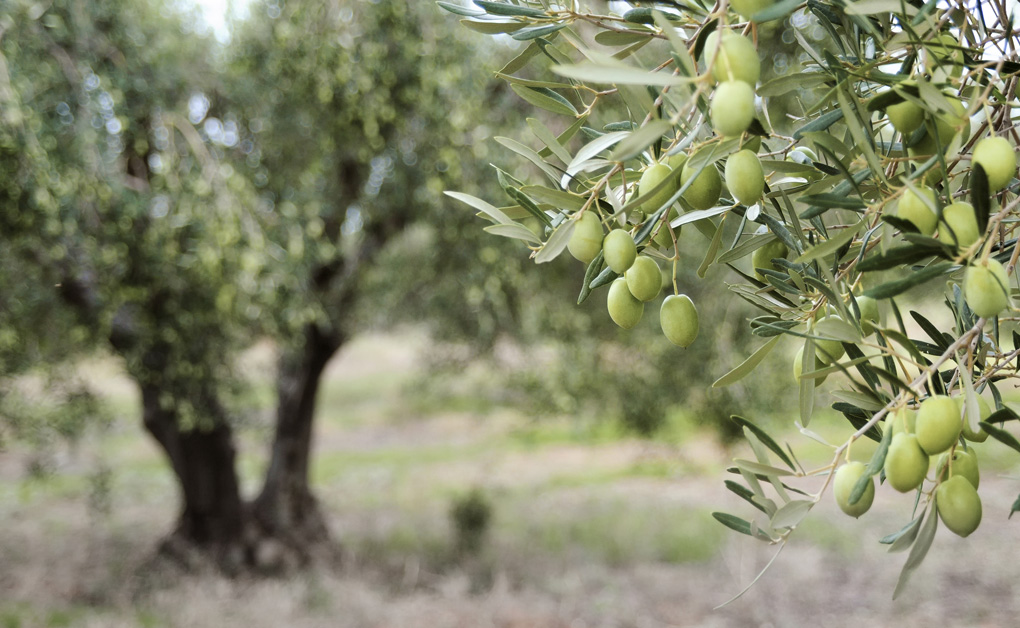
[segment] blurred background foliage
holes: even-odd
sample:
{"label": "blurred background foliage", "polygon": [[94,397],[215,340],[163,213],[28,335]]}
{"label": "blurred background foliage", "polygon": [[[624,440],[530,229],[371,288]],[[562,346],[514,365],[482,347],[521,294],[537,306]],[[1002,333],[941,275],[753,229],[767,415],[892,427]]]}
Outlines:
{"label": "blurred background foliage", "polygon": [[[700,286],[726,281],[716,273],[686,287],[708,323],[699,342],[683,351],[661,340],[651,315],[633,332],[618,331],[605,313],[603,295],[574,306],[584,268],[564,258],[530,273],[526,250],[518,243],[489,237],[470,213],[441,194],[444,189],[458,189],[508,205],[492,183],[492,165],[519,168],[521,159],[492,140],[495,136],[525,137],[525,114],[538,115],[491,74],[520,50],[508,37],[497,46],[444,16],[430,3],[347,2],[317,3],[252,2],[226,47],[196,26],[196,12],[154,0],[63,0],[44,5],[26,0],[6,0],[0,10],[0,99],[4,113],[0,133],[0,369],[5,378],[31,370],[61,372],[57,365],[112,345],[140,384],[159,379],[184,422],[202,420],[201,400],[213,389],[236,414],[246,410],[237,394],[246,388],[234,369],[237,352],[267,337],[282,347],[302,345],[302,326],[319,323],[343,335],[402,324],[425,325],[433,337],[431,378],[455,377],[467,360],[488,359],[501,370],[501,394],[537,417],[564,414],[618,421],[642,434],[651,434],[671,416],[705,423],[728,435],[730,408],[762,398],[741,387],[712,391],[710,382],[748,351],[745,311],[725,307]],[[9,431],[16,422],[8,385],[0,407]],[[798,61],[766,50],[777,73]],[[320,274],[339,265],[348,270],[319,286]],[[696,268],[703,251],[690,250],[682,263]],[[372,261],[358,272],[351,271],[368,250]],[[564,122],[550,118],[541,121],[557,133]]]}

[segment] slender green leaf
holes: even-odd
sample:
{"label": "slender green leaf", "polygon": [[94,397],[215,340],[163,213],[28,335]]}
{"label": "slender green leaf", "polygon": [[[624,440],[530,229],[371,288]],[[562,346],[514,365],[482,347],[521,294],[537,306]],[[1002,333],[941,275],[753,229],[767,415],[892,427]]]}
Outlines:
{"label": "slender green leaf", "polygon": [[511,84],[511,89],[527,102],[533,105],[549,111],[555,113],[573,116],[577,116],[578,114],[575,108],[565,98],[553,91],[547,88],[532,88],[515,84]]}
{"label": "slender green leaf", "polygon": [[514,239],[518,239],[537,244],[541,244],[541,240],[529,229],[516,223],[510,224],[501,224],[488,226],[483,228],[484,231],[497,235]]}
{"label": "slender green leaf", "polygon": [[905,278],[879,285],[864,292],[864,296],[879,299],[885,299],[902,293],[911,288],[922,284],[936,277],[942,276],[955,266],[949,262],[939,262],[909,274]]}
{"label": "slender green leaf", "polygon": [[526,22],[508,21],[476,20],[474,19],[464,19],[459,22],[470,29],[484,34],[491,35],[510,33],[517,31],[526,26]]}
{"label": "slender green leaf", "polygon": [[762,474],[768,476],[772,475],[781,476],[788,476],[793,474],[791,471],[753,461],[742,459],[734,459],[734,463],[740,468],[748,471],[752,473]]}
{"label": "slender green leaf", "polygon": [[922,563],[930,548],[936,532],[938,517],[936,513],[935,500],[933,499],[927,515],[926,521],[922,524],[897,582],[893,595],[893,599],[897,598],[907,584],[912,573]]}
{"label": "slender green leaf", "polygon": [[727,386],[742,379],[752,372],[761,362],[774,348],[780,337],[777,336],[760,347],[739,365],[715,381],[711,387],[715,388]]}
{"label": "slender green leaf", "polygon": [[893,553],[905,550],[914,542],[923,519],[923,514],[910,522],[900,530],[894,533],[880,539],[879,543],[890,545],[889,552]]}
{"label": "slender green leaf", "polygon": [[591,62],[583,62],[578,64],[558,65],[551,68],[553,72],[565,77],[588,82],[624,85],[653,86],[669,86],[689,83],[692,79],[681,76],[675,76],[668,72],[652,72],[624,65],[616,66],[599,65]]}
{"label": "slender green leaf", "polygon": [[568,25],[564,22],[551,24],[522,29],[515,32],[510,36],[515,40],[522,41],[529,41],[540,37],[544,37],[560,30]]}
{"label": "slender green leaf", "polygon": [[763,430],[749,420],[738,415],[731,415],[730,419],[740,425],[744,428],[749,430],[769,449],[774,453],[793,470],[797,470],[792,461],[778,444]]}
{"label": "slender green leaf", "polygon": [[753,491],[734,481],[730,480],[726,480],[724,483],[726,488],[746,501],[759,510],[766,514],[769,514],[767,509],[755,499],[755,495]]}
{"label": "slender green leaf", "polygon": [[444,194],[469,205],[485,214],[498,224],[514,224],[514,221],[508,217],[505,213],[483,200],[464,193],[453,191],[445,191]]}
{"label": "slender green leaf", "polygon": [[829,255],[836,253],[839,249],[853,240],[857,233],[867,225],[867,220],[862,220],[857,223],[845,229],[837,236],[831,238],[811,248],[794,260],[795,263],[805,263],[817,259],[823,259]]}
{"label": "slender green leaf", "polygon": [[715,519],[727,527],[733,530],[749,536],[754,536],[751,530],[751,526],[750,522],[736,516],[720,512],[713,512],[712,515]]}
{"label": "slender green leaf", "polygon": [[843,118],[844,114],[843,110],[834,110],[822,115],[811,122],[803,126],[794,133],[794,139],[801,139],[804,135],[808,133],[827,130],[830,126]]}
{"label": "slender green leaf", "polygon": [[539,264],[549,262],[559,256],[566,247],[577,223],[575,220],[566,220],[554,230],[545,244],[535,257],[535,262]]}
{"label": "slender green leaf", "polygon": [[506,3],[486,0],[474,0],[475,4],[484,9],[490,14],[505,16],[536,17],[542,18],[547,17],[546,12],[542,10],[518,5],[514,5]]}
{"label": "slender green leaf", "polygon": [[1020,441],[1009,432],[999,427],[993,425],[987,421],[981,421],[980,424],[990,436],[1002,443],[1015,450],[1020,452]]}
{"label": "slender green leaf", "polygon": [[793,528],[797,526],[809,512],[816,502],[809,500],[792,500],[778,509],[771,519],[771,525],[775,528]]}
{"label": "slender green leaf", "polygon": [[485,11],[474,9],[450,2],[441,1],[437,1],[437,5],[449,12],[466,17],[478,17],[486,14]]}

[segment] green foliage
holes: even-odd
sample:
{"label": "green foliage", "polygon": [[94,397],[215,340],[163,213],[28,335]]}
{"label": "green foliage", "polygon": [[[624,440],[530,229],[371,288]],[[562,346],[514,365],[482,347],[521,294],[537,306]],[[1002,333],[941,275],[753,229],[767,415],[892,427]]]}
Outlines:
{"label": "green foliage", "polygon": [[[802,433],[808,430],[821,390],[852,425],[828,464],[810,472],[779,450],[790,469],[774,466],[775,440],[748,424],[743,430],[754,459],[736,459],[737,482],[727,483],[755,508],[753,520],[718,512],[717,519],[729,528],[783,545],[830,485],[844,458],[853,472],[837,477],[837,502],[854,517],[870,505],[873,476],[880,474],[891,441],[876,428],[886,413],[950,394],[963,400],[943,432],[954,437],[945,447],[964,447],[960,428],[983,429],[1008,446],[1017,441],[1007,428],[980,421],[980,394],[988,390],[997,408],[1008,408],[998,388],[1018,375],[1016,331],[1009,340],[1018,247],[1014,112],[1009,103],[1013,75],[1020,67],[1003,55],[1009,44],[995,22],[1010,23],[1005,7],[958,5],[946,11],[934,3],[792,1],[742,6],[747,29],[737,14],[717,8],[709,14],[685,4],[655,3],[640,15],[561,10],[545,2],[474,3],[482,9],[465,21],[474,30],[532,41],[533,55],[520,55],[501,75],[528,104],[555,114],[561,127],[578,129],[560,137],[522,134],[518,151],[539,169],[498,173],[498,183],[522,208],[538,209],[546,226],[537,241],[521,231],[534,212],[482,211],[487,231],[525,242],[535,262],[547,262],[563,253],[563,233],[594,214],[605,230],[624,229],[632,235],[640,254],[653,256],[669,272],[672,293],[729,292],[753,335],[771,339],[746,350],[746,360],[716,381],[718,387],[746,381],[750,375],[762,379],[770,397],[797,398]],[[929,476],[909,497],[921,516],[892,542],[896,550],[912,549],[894,595],[928,552],[936,529],[935,496],[949,475]],[[757,154],[766,182],[762,200],[741,188],[703,202],[689,193],[703,171],[714,175],[743,148]],[[762,82],[751,86],[752,73],[716,86],[718,75],[732,73],[719,43],[738,31],[756,35]],[[795,381],[760,368],[780,338],[800,354]],[[587,266],[579,303],[620,283],[597,255]],[[725,343],[731,333],[700,307],[702,332],[693,346]],[[850,462],[852,445],[864,435],[882,443],[869,464]],[[942,222],[943,208],[968,198],[973,208],[978,238],[954,213]],[[684,163],[678,188],[662,173],[654,190],[643,181],[663,163]],[[787,256],[750,264],[757,249],[781,241]],[[969,534],[981,516],[953,513],[958,534]],[[801,477],[823,476],[821,488],[797,489]],[[753,89],[761,99],[748,116],[746,90]],[[643,345],[622,335],[619,354]],[[675,241],[655,236],[688,225]],[[484,207],[482,199],[460,196],[469,206]],[[674,362],[691,357],[672,347]],[[927,427],[919,424],[918,440],[925,442]],[[631,389],[622,402],[642,397]]]}

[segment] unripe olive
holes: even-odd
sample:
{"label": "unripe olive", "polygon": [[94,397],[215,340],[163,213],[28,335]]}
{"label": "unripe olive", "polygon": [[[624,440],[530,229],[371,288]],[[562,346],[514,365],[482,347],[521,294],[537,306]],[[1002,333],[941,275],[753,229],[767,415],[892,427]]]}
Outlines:
{"label": "unripe olive", "polygon": [[964,295],[967,304],[974,313],[980,317],[987,318],[993,317],[1010,306],[1010,290],[1008,277],[1004,268],[999,262],[993,259],[988,259],[985,265],[976,265],[968,267],[964,279]]}
{"label": "unripe olive", "polygon": [[[825,364],[829,365],[837,361],[844,355],[845,351],[841,341],[832,339],[816,339],[814,344],[818,359]],[[839,320],[837,316],[833,315],[819,319],[818,323],[831,318]]]}
{"label": "unripe olive", "polygon": [[915,489],[921,485],[929,467],[929,457],[922,449],[918,443],[915,435],[901,432],[893,435],[886,457],[884,468],[887,481],[894,489],[900,492],[907,492]]}
{"label": "unripe olive", "polygon": [[938,514],[946,527],[959,536],[966,537],[979,527],[982,516],[982,505],[976,489],[963,476],[955,476],[941,483],[936,490],[936,501]]}
{"label": "unripe olive", "polygon": [[568,250],[573,257],[587,264],[591,262],[601,250],[603,238],[603,230],[599,219],[596,213],[592,211],[587,211],[578,219],[567,246]]}
{"label": "unripe olive", "polygon": [[668,165],[661,163],[650,165],[642,174],[638,186],[640,197],[646,199],[641,205],[644,211],[651,213],[656,211],[670,199],[676,191],[676,186],[667,184],[652,196],[651,191],[663,181],[671,176],[672,170]]}
{"label": "unripe olive", "polygon": [[620,277],[613,281],[610,287],[607,299],[607,308],[611,318],[616,324],[625,329],[630,329],[637,325],[643,315],[644,304],[633,296],[628,288],[624,278]]}
{"label": "unripe olive", "polygon": [[874,327],[873,323],[877,323],[880,317],[877,300],[873,298],[865,296],[857,296],[856,299],[860,312],[860,322],[864,335],[867,336],[874,332]]}
{"label": "unripe olive", "polygon": [[692,344],[698,335],[699,327],[698,313],[691,299],[686,295],[670,295],[663,301],[660,311],[660,324],[664,334],[670,342],[681,347],[687,347]]}
{"label": "unripe olive", "polygon": [[742,142],[740,148],[743,149],[749,150],[753,153],[757,154],[761,147],[762,139],[760,135],[750,135]]}
{"label": "unripe olive", "polygon": [[662,282],[660,268],[653,258],[643,255],[639,255],[631,266],[625,273],[625,278],[627,286],[633,296],[643,302],[649,301],[657,297],[661,290]]}
{"label": "unripe olive", "polygon": [[750,39],[729,31],[722,31],[721,45],[719,42],[720,31],[713,31],[706,40],[703,52],[705,64],[712,62],[712,55],[715,55],[712,70],[712,76],[717,81],[737,80],[745,82],[753,87],[759,81],[761,65],[758,53]]}
{"label": "unripe olive", "polygon": [[936,205],[934,190],[926,186],[919,186],[920,196],[911,189],[907,189],[899,200],[896,213],[897,217],[907,220],[915,225],[922,234],[931,236],[934,232],[937,224],[937,217],[933,209]]}
{"label": "unripe olive", "polygon": [[752,16],[773,5],[776,0],[730,0],[729,6],[744,18],[749,20]]}
{"label": "unripe olive", "polygon": [[751,86],[742,81],[731,80],[720,83],[717,87],[712,100],[710,112],[713,127],[716,132],[724,136],[737,136],[747,130],[755,116],[754,90]]}
{"label": "unripe olive", "polygon": [[901,133],[906,134],[911,133],[920,127],[924,121],[924,110],[917,105],[909,101],[903,101],[886,108],[886,113],[894,128]]}
{"label": "unripe olive", "polygon": [[[960,409],[963,420],[962,433],[965,439],[974,442],[983,442],[988,438],[988,434],[980,425],[977,431],[972,430],[967,416],[965,412],[965,399],[962,395],[954,398]],[[978,419],[982,421],[986,420],[991,415],[992,411],[990,406],[984,398],[979,395],[976,396],[978,408]]]}
{"label": "unripe olive", "polygon": [[[925,122],[926,133],[908,151],[911,155],[929,157],[935,154],[937,146],[935,136],[937,132],[939,142],[943,148],[948,147],[955,136],[962,133],[965,137],[970,135],[970,122],[963,104],[955,98],[946,97],[953,111],[949,113],[944,112],[937,114],[931,119]],[[938,173],[937,168],[927,174]]]}
{"label": "unripe olive", "polygon": [[[705,166],[683,194],[683,198],[696,209],[700,210],[709,209],[717,204],[721,194],[722,182],[718,172],[714,165],[710,164]],[[681,173],[681,188],[693,176],[696,169],[691,167],[688,162]]]}
{"label": "unripe olive", "polygon": [[683,152],[679,152],[675,154],[668,157],[667,163],[670,168],[674,171],[678,169],[683,167],[686,162],[688,158],[687,154]]}
{"label": "unripe olive", "polygon": [[995,192],[1005,187],[1013,178],[1017,170],[1016,157],[1012,146],[1006,138],[999,136],[981,139],[975,146],[973,150],[972,163],[981,165],[987,176],[990,191]]}
{"label": "unripe olive", "polygon": [[948,449],[958,441],[962,428],[962,424],[959,410],[955,402],[950,397],[943,395],[933,395],[921,403],[918,412],[915,429],[918,442],[928,455],[935,455]]}
{"label": "unripe olive", "polygon": [[[794,355],[793,368],[793,373],[795,381],[800,382],[803,371],[803,351],[799,351]],[[816,356],[814,362],[814,366],[811,370],[818,371],[826,366]],[[815,378],[815,386],[819,385],[827,379],[828,375],[825,375],[819,378]]]}
{"label": "unripe olive", "polygon": [[894,435],[901,433],[915,434],[917,412],[911,408],[901,407],[891,411],[885,420],[885,429],[892,429]]}
{"label": "unripe olive", "polygon": [[949,452],[945,453],[940,456],[937,466],[937,477],[941,477],[948,464],[949,470],[949,477],[960,476],[965,478],[975,489],[979,488],[980,480],[980,474],[976,454],[973,449],[965,450],[958,448],[953,453],[951,465],[949,463]]}
{"label": "unripe olive", "polygon": [[870,478],[864,492],[855,504],[849,505],[849,499],[855,486],[860,478],[865,475],[867,467],[864,463],[857,461],[852,461],[841,466],[835,473],[833,490],[836,501],[842,511],[851,516],[858,518],[870,509],[875,496],[874,480]]}
{"label": "unripe olive", "polygon": [[757,269],[779,270],[773,262],[772,259],[785,259],[788,254],[788,247],[780,240],[776,239],[755,250],[752,254],[752,266],[755,276],[759,281],[766,282],[766,277]]}
{"label": "unripe olive", "polygon": [[634,262],[636,255],[636,246],[630,234],[625,229],[613,229],[604,239],[602,247],[604,258],[608,266],[616,273],[623,274]]}
{"label": "unripe olive", "polygon": [[759,159],[752,151],[744,149],[728,156],[725,168],[726,185],[732,195],[741,203],[748,206],[755,204],[763,194],[765,182],[763,170]]}
{"label": "unripe olive", "polygon": [[949,205],[944,208],[939,229],[939,236],[948,243],[963,248],[968,247],[980,238],[974,207],[969,202],[960,201]]}

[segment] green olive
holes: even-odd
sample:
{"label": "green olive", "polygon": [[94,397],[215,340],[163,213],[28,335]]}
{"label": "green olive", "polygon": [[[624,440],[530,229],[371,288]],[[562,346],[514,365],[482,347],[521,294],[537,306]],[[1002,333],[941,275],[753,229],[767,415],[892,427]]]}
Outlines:
{"label": "green olive", "polygon": [[[927,132],[914,145],[909,147],[908,151],[912,156],[926,159],[934,155],[939,144],[944,149],[948,147],[956,135],[961,134],[965,137],[969,136],[970,130],[970,121],[962,102],[952,97],[946,97],[953,112],[942,112],[927,120],[924,125]],[[933,168],[927,175],[938,177],[938,168]],[[939,138],[936,143],[936,134]]]}
{"label": "green olive", "polygon": [[613,229],[604,239],[602,247],[604,258],[608,266],[616,273],[622,274],[632,265],[636,257],[636,245],[630,234],[625,229]]}
{"label": "green olive", "polygon": [[969,202],[960,201],[947,206],[943,210],[939,232],[939,236],[949,244],[963,248],[968,247],[980,238],[974,207]]}
{"label": "green olive", "polygon": [[681,347],[687,347],[692,344],[698,335],[699,327],[698,313],[691,299],[686,295],[670,295],[663,301],[660,311],[660,324],[664,334],[670,342]]}
{"label": "green olive", "polygon": [[[977,431],[970,429],[970,422],[965,414],[965,399],[962,395],[954,398],[957,404],[960,408],[961,415],[964,417],[962,431],[964,438],[973,442],[983,442],[988,438],[988,434],[984,429],[979,426]],[[992,413],[991,407],[985,399],[981,396],[977,394],[978,416],[978,420],[982,421],[986,420]]]}
{"label": "green olive", "polygon": [[972,163],[981,165],[987,176],[990,191],[995,192],[1005,187],[1013,178],[1017,170],[1016,157],[1013,147],[1007,139],[1000,136],[983,138],[975,146],[973,150]]}
{"label": "green olive", "polygon": [[916,489],[923,481],[929,467],[929,458],[918,443],[917,438],[914,434],[901,432],[893,435],[886,457],[884,468],[887,481],[894,489],[900,492],[906,492]]}
{"label": "green olive", "polygon": [[[833,339],[816,339],[814,343],[817,357],[822,363],[829,365],[839,360],[845,354],[845,349],[841,341]],[[817,323],[821,323],[826,320],[831,319],[839,320],[838,316],[832,315],[818,319]]]}
{"label": "green olive", "polygon": [[855,504],[849,504],[849,499],[858,480],[866,474],[867,465],[857,460],[843,465],[835,472],[833,493],[837,503],[843,512],[853,517],[858,518],[869,510],[873,502],[875,494],[874,480],[870,477],[864,492]]}
{"label": "green olive", "polygon": [[776,0],[730,0],[729,6],[744,18],[749,20],[756,14],[773,5]]}
{"label": "green olive", "polygon": [[593,211],[587,211],[578,219],[567,246],[568,250],[573,257],[587,264],[595,258],[601,250],[603,238],[603,229],[597,214]]}
{"label": "green olive", "polygon": [[759,271],[759,269],[780,270],[772,260],[777,259],[785,259],[788,254],[788,248],[781,240],[776,239],[755,250],[752,254],[752,266],[755,278],[762,282],[766,282],[766,278]]}
{"label": "green olive", "polygon": [[1009,280],[1003,265],[994,259],[988,259],[984,265],[976,265],[968,267],[964,279],[964,295],[967,304],[974,313],[983,318],[992,318],[1010,306],[1010,293]]}
{"label": "green olive", "polygon": [[760,161],[753,151],[745,149],[728,156],[725,168],[725,175],[726,185],[733,197],[741,203],[747,206],[755,204],[763,194],[765,182],[763,169]]}
{"label": "green olive", "polygon": [[906,134],[911,133],[920,127],[924,121],[924,110],[917,105],[909,101],[903,101],[886,108],[886,113],[894,128],[901,133]]}
{"label": "green olive", "polygon": [[662,282],[660,268],[653,258],[643,255],[639,255],[631,266],[625,273],[626,284],[632,295],[640,301],[645,302],[652,300],[661,292]]}
{"label": "green olive", "polygon": [[980,479],[980,474],[976,454],[973,449],[967,450],[966,451],[958,447],[954,450],[951,463],[949,463],[949,453],[944,453],[938,460],[936,476],[941,477],[948,463],[949,473],[949,477],[958,476],[963,477],[969,481],[975,489],[979,489]]}
{"label": "green olive", "polygon": [[936,505],[939,516],[948,529],[962,537],[966,537],[979,527],[982,516],[982,504],[976,489],[968,480],[961,476],[957,475],[941,483],[936,490]]}
{"label": "green olive", "polygon": [[715,55],[712,67],[712,76],[717,81],[736,80],[745,82],[753,87],[758,81],[760,77],[761,65],[758,53],[751,40],[730,31],[722,31],[721,45],[719,41],[719,31],[713,31],[706,40],[703,50],[703,55],[706,65],[712,61],[712,55]]}
{"label": "green olive", "polygon": [[613,281],[610,287],[607,299],[607,308],[611,318],[617,325],[625,329],[632,329],[640,320],[643,314],[644,303],[633,296],[628,288],[624,278],[620,277]]}
{"label": "green olive", "polygon": [[885,425],[884,429],[892,429],[894,435],[901,433],[915,434],[917,413],[915,410],[905,407],[901,407],[892,411],[885,420]]}
{"label": "green olive", "polygon": [[913,189],[907,189],[899,200],[896,213],[897,217],[907,220],[913,224],[922,234],[931,236],[934,232],[937,224],[937,217],[933,209],[936,205],[934,190],[926,186],[918,186],[921,195],[916,194]]}
{"label": "green olive", "polygon": [[953,399],[944,395],[933,395],[921,403],[919,408],[916,422],[915,431],[918,441],[924,451],[929,455],[934,455],[945,451],[958,441],[962,428],[962,423],[959,409]]}
{"label": "green olive", "polygon": [[[793,373],[795,381],[800,382],[802,378],[803,370],[803,351],[797,351],[794,357],[793,366]],[[816,371],[826,367],[816,356],[813,370]],[[828,375],[824,375],[819,378],[815,378],[815,386],[822,384],[827,379]]]}
{"label": "green olive", "polygon": [[673,171],[668,164],[658,163],[650,166],[643,172],[638,185],[639,197],[647,199],[640,205],[645,212],[651,213],[656,211],[661,207],[673,196],[677,188],[673,185],[667,184],[652,196],[651,191],[663,181],[670,177]]}
{"label": "green olive", "polygon": [[[717,169],[713,164],[705,166],[683,194],[683,198],[696,209],[700,210],[709,209],[718,203],[722,189],[722,182]],[[694,174],[695,169],[688,162],[681,173],[681,187],[687,183]]]}
{"label": "green olive", "polygon": [[878,322],[880,318],[877,299],[866,296],[859,296],[854,298],[856,299],[860,312],[860,322],[863,334],[867,336],[874,332],[874,323]]}
{"label": "green olive", "polygon": [[716,132],[724,136],[738,136],[748,129],[755,115],[754,90],[751,86],[742,81],[729,80],[721,83],[717,86],[711,103],[710,114],[713,127]]}

